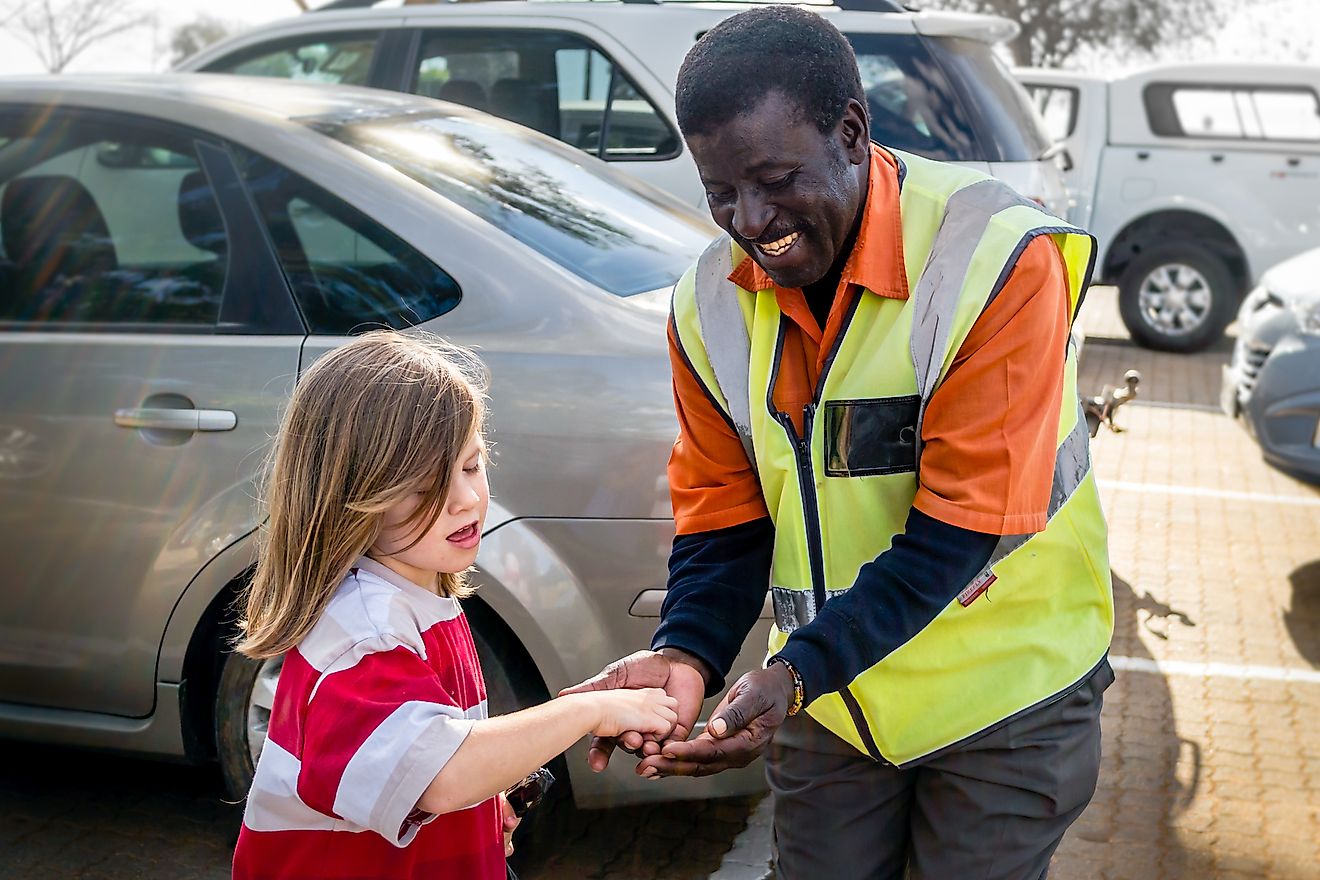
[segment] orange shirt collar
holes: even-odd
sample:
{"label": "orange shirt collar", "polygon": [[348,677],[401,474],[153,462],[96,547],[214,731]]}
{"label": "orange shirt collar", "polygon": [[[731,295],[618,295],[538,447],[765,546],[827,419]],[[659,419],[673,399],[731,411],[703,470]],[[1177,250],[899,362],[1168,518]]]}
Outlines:
{"label": "orange shirt collar", "polygon": [[[845,265],[840,282],[841,286],[856,285],[884,297],[906,299],[909,295],[906,270],[903,258],[897,159],[877,145],[872,144],[867,194],[861,227],[851,255]],[[764,271],[750,256],[746,256],[727,278],[740,288],[751,291],[777,290],[777,286]]]}

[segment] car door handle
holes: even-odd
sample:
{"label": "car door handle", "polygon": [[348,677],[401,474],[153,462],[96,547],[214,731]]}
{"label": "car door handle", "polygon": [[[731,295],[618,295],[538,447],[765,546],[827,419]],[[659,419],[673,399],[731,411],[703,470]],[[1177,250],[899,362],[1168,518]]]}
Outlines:
{"label": "car door handle", "polygon": [[114,420],[118,426],[136,429],[150,429],[194,432],[199,431],[228,431],[236,428],[237,420],[235,412],[224,410],[174,408],[126,408],[115,411]]}

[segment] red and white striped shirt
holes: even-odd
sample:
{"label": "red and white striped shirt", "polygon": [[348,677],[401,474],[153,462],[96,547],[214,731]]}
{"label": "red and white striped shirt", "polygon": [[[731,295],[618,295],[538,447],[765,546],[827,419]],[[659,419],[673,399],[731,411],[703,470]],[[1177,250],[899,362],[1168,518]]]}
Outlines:
{"label": "red and white striped shirt", "polygon": [[487,717],[485,688],[472,636],[457,600],[442,598],[410,582],[375,561],[363,557],[340,584],[320,620],[283,663],[265,745],[258,764],[234,858],[234,880],[368,880],[372,878],[463,878],[503,880],[506,876],[501,819],[497,798],[440,817],[415,811],[418,798],[465,739],[474,721]]}

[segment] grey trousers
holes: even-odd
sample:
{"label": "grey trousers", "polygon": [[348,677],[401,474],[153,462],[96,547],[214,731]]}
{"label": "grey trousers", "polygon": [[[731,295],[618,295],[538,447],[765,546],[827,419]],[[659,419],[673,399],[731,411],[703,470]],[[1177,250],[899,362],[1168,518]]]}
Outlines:
{"label": "grey trousers", "polygon": [[862,755],[804,714],[790,719],[778,731],[767,756],[767,778],[775,798],[774,815],[776,877],[787,880],[1041,880],[1066,829],[1080,815],[1094,794],[1099,772],[1102,692],[1114,679],[1107,660],[1073,693],[907,770],[884,766]]}

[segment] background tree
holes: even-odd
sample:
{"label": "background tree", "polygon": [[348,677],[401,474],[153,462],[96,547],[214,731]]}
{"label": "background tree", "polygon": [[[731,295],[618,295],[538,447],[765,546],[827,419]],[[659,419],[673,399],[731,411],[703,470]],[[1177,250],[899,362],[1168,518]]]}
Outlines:
{"label": "background tree", "polygon": [[1019,35],[1007,44],[1017,66],[1062,67],[1083,49],[1116,58],[1158,54],[1163,47],[1215,32],[1223,25],[1228,0],[937,0],[941,8],[994,14],[1016,21],[1021,27]]}
{"label": "background tree", "polygon": [[61,72],[71,61],[95,43],[128,30],[149,24],[153,20],[152,16],[139,10],[128,0],[25,0],[21,6],[9,8],[8,13],[0,12],[0,23],[18,39],[33,50],[47,70],[53,73]]}
{"label": "background tree", "polygon": [[207,46],[229,35],[234,29],[234,25],[209,15],[203,15],[194,21],[177,27],[171,33],[169,43],[171,55],[171,65],[176,64]]}

